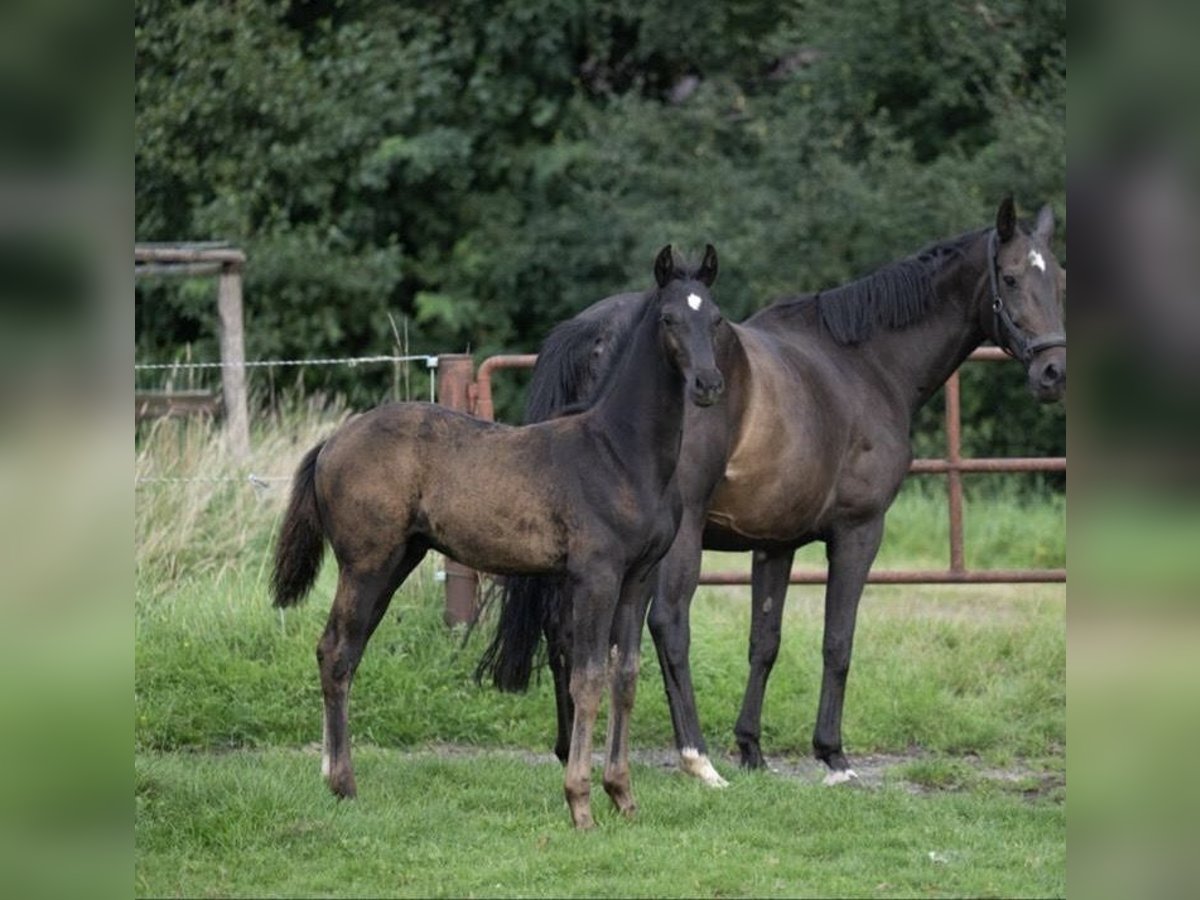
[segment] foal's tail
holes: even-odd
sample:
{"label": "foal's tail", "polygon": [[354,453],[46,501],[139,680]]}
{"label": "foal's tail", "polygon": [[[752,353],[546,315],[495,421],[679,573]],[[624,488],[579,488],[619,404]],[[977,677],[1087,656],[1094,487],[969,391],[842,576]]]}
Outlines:
{"label": "foal's tail", "polygon": [[479,684],[490,675],[493,685],[503,691],[522,692],[527,689],[534,669],[543,634],[547,627],[556,627],[561,603],[561,579],[551,576],[510,576],[504,580],[501,597],[501,608],[495,634],[476,667],[475,679]]}
{"label": "foal's tail", "polygon": [[310,590],[320,569],[324,552],[324,536],[317,508],[314,482],[316,459],[323,446],[323,442],[310,450],[302,460],[294,477],[290,501],[280,529],[276,545],[274,568],[271,580],[275,607],[282,608],[296,605]]}

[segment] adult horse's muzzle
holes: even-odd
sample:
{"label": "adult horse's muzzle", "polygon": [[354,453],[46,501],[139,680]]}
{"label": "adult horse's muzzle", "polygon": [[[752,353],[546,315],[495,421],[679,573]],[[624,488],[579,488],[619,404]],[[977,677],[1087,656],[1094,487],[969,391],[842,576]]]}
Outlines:
{"label": "adult horse's muzzle", "polygon": [[1027,371],[1029,388],[1036,398],[1043,403],[1061,400],[1066,390],[1066,348],[1059,346],[1046,349],[1034,355],[1029,364]]}
{"label": "adult horse's muzzle", "polygon": [[706,407],[713,405],[724,391],[724,380],[719,370],[715,369],[706,369],[698,372],[691,378],[690,389],[691,399],[697,406]]}

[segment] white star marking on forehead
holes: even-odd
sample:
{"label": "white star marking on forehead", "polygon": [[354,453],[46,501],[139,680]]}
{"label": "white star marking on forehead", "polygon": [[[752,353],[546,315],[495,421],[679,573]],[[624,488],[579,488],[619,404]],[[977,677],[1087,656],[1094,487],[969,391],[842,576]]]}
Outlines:
{"label": "white star marking on forehead", "polygon": [[688,305],[693,311],[697,311],[702,307],[703,300],[699,295],[692,293],[688,295],[687,300]]}
{"label": "white star marking on forehead", "polygon": [[1037,249],[1031,249],[1028,254],[1028,258],[1031,265],[1044,273],[1046,270],[1046,265],[1043,257]]}

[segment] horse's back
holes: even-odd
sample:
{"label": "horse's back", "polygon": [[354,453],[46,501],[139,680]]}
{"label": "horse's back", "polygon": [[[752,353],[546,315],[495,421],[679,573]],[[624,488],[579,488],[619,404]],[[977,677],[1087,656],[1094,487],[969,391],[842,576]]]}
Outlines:
{"label": "horse's back", "polygon": [[323,515],[338,557],[370,552],[372,545],[418,536],[466,565],[496,573],[561,571],[569,552],[568,533],[579,492],[575,476],[579,461],[577,427],[563,421],[519,428],[488,422],[432,404],[405,403],[382,406],[349,421],[328,441],[317,462],[317,487]]}

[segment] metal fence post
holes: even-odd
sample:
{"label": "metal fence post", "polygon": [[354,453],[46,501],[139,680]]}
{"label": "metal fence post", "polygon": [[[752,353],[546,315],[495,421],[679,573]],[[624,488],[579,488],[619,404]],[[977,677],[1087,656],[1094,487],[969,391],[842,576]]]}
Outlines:
{"label": "metal fence post", "polygon": [[[445,596],[444,621],[449,626],[473,622],[478,612],[478,594],[479,578],[475,571],[447,557],[444,564],[445,578]],[[474,377],[474,369],[471,356],[467,354],[446,354],[438,356],[437,392],[439,404],[463,412],[471,412]]]}

